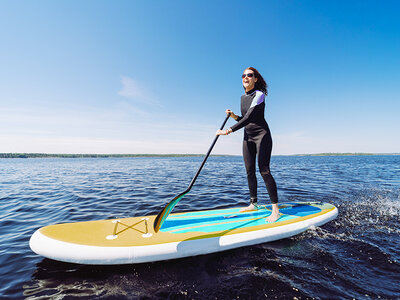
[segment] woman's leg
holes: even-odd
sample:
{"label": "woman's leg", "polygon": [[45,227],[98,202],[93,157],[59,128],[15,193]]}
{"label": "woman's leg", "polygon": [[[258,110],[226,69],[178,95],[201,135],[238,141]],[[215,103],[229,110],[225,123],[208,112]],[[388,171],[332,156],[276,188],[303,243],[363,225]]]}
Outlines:
{"label": "woman's leg", "polygon": [[272,149],[272,140],[269,134],[267,134],[262,137],[257,149],[258,155],[258,163],[260,172],[264,181],[266,185],[269,196],[272,203],[272,212],[270,216],[265,220],[268,222],[275,222],[279,217],[278,201],[277,188],[276,183],[270,171],[270,161]]}
{"label": "woman's leg", "polygon": [[261,139],[257,146],[258,146],[257,153],[258,151],[258,162],[259,170],[264,181],[271,201],[274,204],[278,203],[277,187],[274,179],[270,171],[270,161],[272,149],[272,140],[270,136],[266,133]]}
{"label": "woman's leg", "polygon": [[255,205],[257,204],[257,189],[256,166],[256,146],[254,142],[251,142],[246,139],[243,142],[243,157],[247,174],[248,184],[250,195],[250,202],[251,202],[250,206],[243,209],[240,211],[246,211],[256,209]]}

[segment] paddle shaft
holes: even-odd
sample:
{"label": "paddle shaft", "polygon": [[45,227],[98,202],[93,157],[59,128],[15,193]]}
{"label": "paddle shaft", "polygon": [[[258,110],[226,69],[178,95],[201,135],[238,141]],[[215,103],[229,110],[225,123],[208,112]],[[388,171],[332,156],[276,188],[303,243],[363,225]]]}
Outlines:
{"label": "paddle shaft", "polygon": [[[219,137],[219,135],[217,135],[211,145],[200,167],[190,183],[186,192],[190,191],[200,173],[208,158]],[[220,128],[221,131],[223,129],[230,115],[228,115]]]}
{"label": "paddle shaft", "polygon": [[[219,135],[217,135],[211,145],[200,167],[190,183],[187,189],[183,192],[177,196],[164,207],[162,211],[160,211],[160,212],[155,219],[154,224],[154,228],[155,232],[158,232],[162,224],[172,210],[173,208],[184,195],[188,193],[194,184],[210,154],[217,141],[219,137]],[[223,129],[230,116],[230,114],[228,114],[222,125],[219,130]]]}

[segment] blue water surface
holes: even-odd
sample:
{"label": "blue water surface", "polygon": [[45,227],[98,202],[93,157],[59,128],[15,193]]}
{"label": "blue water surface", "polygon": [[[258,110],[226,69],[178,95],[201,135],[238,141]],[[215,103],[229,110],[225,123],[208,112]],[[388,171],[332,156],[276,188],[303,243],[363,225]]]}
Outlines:
{"label": "blue water surface", "polygon": [[[185,190],[201,163],[202,157],[82,158],[0,159],[0,298],[23,299],[203,299],[297,299],[320,298],[393,299],[400,298],[400,156],[383,156],[272,157],[271,169],[277,183],[280,201],[320,201],[332,203],[340,209],[338,218],[323,226],[288,239],[201,256],[161,262],[118,266],[89,266],[57,262],[37,256],[29,247],[29,239],[35,230],[48,224],[117,218],[155,214],[178,194]],[[241,157],[216,157],[210,157],[190,193],[179,202],[174,211],[183,211],[246,206],[249,198],[244,166]],[[269,203],[265,185],[259,179],[259,197],[261,205]]]}

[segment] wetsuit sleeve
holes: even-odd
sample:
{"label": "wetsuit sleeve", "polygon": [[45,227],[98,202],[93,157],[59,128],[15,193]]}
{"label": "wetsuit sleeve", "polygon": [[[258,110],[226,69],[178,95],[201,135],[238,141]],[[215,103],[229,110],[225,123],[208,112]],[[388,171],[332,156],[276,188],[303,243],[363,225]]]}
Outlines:
{"label": "wetsuit sleeve", "polygon": [[238,122],[242,119],[244,118],[241,116],[237,116],[239,117],[235,120]]}
{"label": "wetsuit sleeve", "polygon": [[261,92],[256,92],[256,95],[253,100],[250,106],[250,107],[244,116],[238,118],[238,122],[231,127],[232,131],[234,132],[242,128],[250,123],[257,110],[260,109],[260,104],[264,103],[265,98],[265,94]]}

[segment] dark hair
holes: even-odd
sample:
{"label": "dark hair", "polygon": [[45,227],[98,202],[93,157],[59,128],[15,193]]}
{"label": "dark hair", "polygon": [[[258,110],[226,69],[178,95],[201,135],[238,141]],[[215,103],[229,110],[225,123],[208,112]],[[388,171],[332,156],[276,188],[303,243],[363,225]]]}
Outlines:
{"label": "dark hair", "polygon": [[255,84],[255,89],[262,91],[266,95],[268,95],[268,91],[267,90],[268,86],[267,84],[261,75],[258,71],[258,70],[252,67],[249,67],[244,70],[250,70],[254,72],[256,79],[257,77],[257,81]]}

